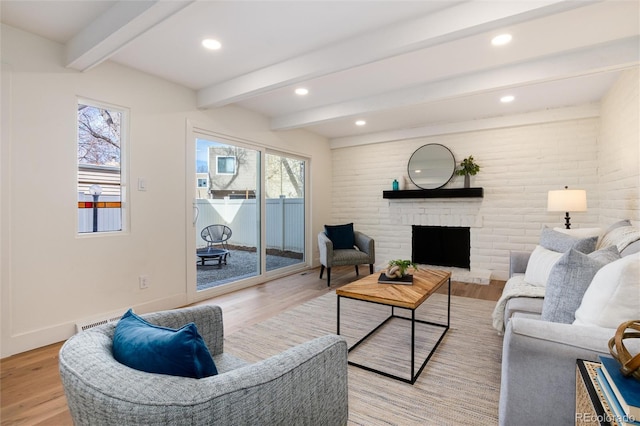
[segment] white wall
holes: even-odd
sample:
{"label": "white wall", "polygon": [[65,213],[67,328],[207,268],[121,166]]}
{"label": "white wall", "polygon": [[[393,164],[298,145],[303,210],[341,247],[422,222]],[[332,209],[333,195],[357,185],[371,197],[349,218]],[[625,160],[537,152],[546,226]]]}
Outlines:
{"label": "white wall", "polygon": [[[187,122],[197,123],[211,131],[222,133],[311,158],[312,236],[329,220],[329,188],[312,183],[326,181],[331,172],[331,157],[327,140],[305,131],[271,132],[265,118],[243,109],[231,107],[208,111],[197,110],[195,93],[191,90],[110,62],[105,63],[83,74],[62,67],[63,49],[60,45],[4,25],[2,29],[2,105],[0,265],[2,320],[2,357],[65,339],[74,333],[76,321],[106,312],[122,312],[132,306],[140,312],[177,307],[187,302],[187,230],[186,147]],[[133,187],[129,191],[130,227],[126,233],[85,237],[76,236],[76,113],[78,96],[130,108],[129,151],[129,176]],[[143,273],[149,276],[152,285],[146,290],[139,290],[138,275]],[[142,193],[134,189],[138,176],[147,179],[148,190]],[[312,259],[318,259],[317,250],[313,244]]]}
{"label": "white wall", "polygon": [[[509,125],[489,130],[473,131],[367,145],[339,148],[332,150],[334,163],[332,216],[335,223],[354,222],[356,228],[375,238],[377,263],[382,265],[392,258],[411,258],[411,225],[471,226],[471,270],[490,271],[494,279],[506,279],[508,274],[508,259],[510,250],[530,250],[534,248],[543,226],[564,226],[564,213],[546,212],[547,190],[569,187],[586,189],[589,208],[587,212],[571,214],[573,228],[606,226],[621,218],[640,220],[638,206],[638,81],[637,70],[625,74],[607,96],[601,118],[561,119],[565,114],[555,111],[548,111],[548,122],[539,124]],[[472,154],[482,168],[480,173],[472,178],[472,186],[484,188],[484,199],[387,200],[382,198],[382,190],[390,190],[393,179],[406,174],[407,162],[416,148],[429,143],[439,143],[449,147],[458,162]],[[455,177],[446,187],[463,187],[463,177]],[[517,122],[511,117],[505,123]],[[586,106],[584,110],[593,110],[593,106]],[[406,189],[417,188],[410,183]]]}
{"label": "white wall", "polygon": [[602,102],[602,116],[601,129],[598,146],[598,165],[599,189],[602,200],[600,204],[600,222],[604,224],[613,223],[617,220],[629,218],[640,223],[640,192],[639,188],[640,174],[640,110],[639,87],[640,75],[639,68],[625,72],[607,94]]}

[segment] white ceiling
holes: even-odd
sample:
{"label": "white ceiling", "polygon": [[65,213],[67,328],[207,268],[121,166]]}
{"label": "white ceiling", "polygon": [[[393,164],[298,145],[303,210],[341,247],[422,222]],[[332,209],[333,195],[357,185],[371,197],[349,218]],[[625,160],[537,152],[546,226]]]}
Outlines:
{"label": "white ceiling", "polygon": [[[639,0],[581,1],[542,0],[416,1],[185,1],[171,0],[103,1],[1,1],[1,22],[64,44],[67,52],[66,66],[85,72],[107,59],[153,74],[196,90],[200,109],[235,104],[270,117],[273,130],[304,128],[332,139],[332,144],[363,143],[431,133],[445,125],[499,117],[524,116],[555,109],[594,111],[593,106],[613,84],[620,71],[638,65],[640,53],[640,4]],[[508,31],[514,38],[507,46],[495,47],[490,44],[491,37]],[[217,38],[224,46],[218,51],[207,51],[199,45],[203,38]],[[507,93],[516,96],[514,103],[502,104],[498,99]],[[302,98],[294,94],[295,87],[307,87],[310,93]],[[354,126],[356,118],[368,121],[363,127]]]}

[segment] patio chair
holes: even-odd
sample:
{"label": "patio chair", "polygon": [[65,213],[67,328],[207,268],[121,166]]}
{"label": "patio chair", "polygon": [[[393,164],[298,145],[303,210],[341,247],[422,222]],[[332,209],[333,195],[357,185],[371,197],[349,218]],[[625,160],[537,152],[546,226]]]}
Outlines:
{"label": "patio chair", "polygon": [[206,241],[208,247],[212,247],[216,244],[221,244],[224,249],[229,250],[227,241],[229,240],[232,234],[232,230],[228,226],[220,224],[214,224],[206,227],[201,231],[201,235],[202,239]]}
{"label": "patio chair", "polygon": [[375,257],[374,240],[361,232],[353,230],[353,224],[331,226],[325,224],[325,231],[318,234],[318,242],[321,266],[320,275],[321,280],[326,266],[327,272],[327,286],[330,286],[331,268],[334,266],[355,265],[356,275],[359,275],[358,265],[363,264],[369,264],[370,273],[374,272]]}

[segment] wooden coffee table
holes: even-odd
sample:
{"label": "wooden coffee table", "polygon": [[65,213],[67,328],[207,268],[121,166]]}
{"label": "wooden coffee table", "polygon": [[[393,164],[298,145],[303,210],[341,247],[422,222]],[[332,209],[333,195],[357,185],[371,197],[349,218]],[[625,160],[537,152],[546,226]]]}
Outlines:
{"label": "wooden coffee table", "polygon": [[[391,306],[391,315],[380,324],[347,350],[350,352],[372,335],[393,318],[397,318],[410,321],[411,325],[411,375],[409,379],[401,377],[350,361],[347,363],[351,365],[408,383],[414,384],[449,329],[450,321],[451,273],[447,271],[437,270],[421,270],[414,272],[413,285],[393,284],[382,284],[378,283],[379,274],[375,273],[337,289],[337,334],[340,335],[340,301],[343,297],[367,302]],[[438,289],[448,281],[447,314],[447,324],[442,324],[415,319],[415,310]],[[416,373],[415,368],[415,323],[427,324],[444,328],[443,332]],[[395,315],[395,307],[411,310],[411,318]]]}

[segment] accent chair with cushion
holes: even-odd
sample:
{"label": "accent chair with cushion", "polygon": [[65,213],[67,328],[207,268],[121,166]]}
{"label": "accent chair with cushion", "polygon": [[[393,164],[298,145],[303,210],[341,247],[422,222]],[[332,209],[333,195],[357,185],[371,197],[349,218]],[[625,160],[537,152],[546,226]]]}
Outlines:
{"label": "accent chair with cushion", "polygon": [[[107,324],[76,334],[62,346],[59,356],[59,368],[71,415],[75,425],[126,425],[301,424],[346,425],[348,416],[347,371],[347,344],[341,336],[327,335],[291,348],[270,358],[251,364],[223,351],[223,325],[221,307],[204,305],[137,316],[125,315],[132,323],[116,331],[127,333],[133,328],[134,333],[144,332],[144,327],[150,327],[153,336],[162,341],[167,333],[170,340],[180,334],[181,344],[201,348],[194,357],[211,356],[216,367],[196,362],[196,374],[179,372],[175,375],[151,373],[128,367],[114,359],[114,336],[117,324]],[[154,364],[167,353],[161,351],[155,357],[147,356],[148,364]],[[126,358],[137,352],[135,348],[118,355]],[[206,370],[202,379],[199,373]]]}
{"label": "accent chair with cushion", "polygon": [[358,231],[354,231],[353,223],[341,225],[325,225],[325,231],[318,233],[318,242],[321,266],[320,275],[320,279],[322,279],[325,268],[327,269],[327,286],[330,286],[331,270],[332,266],[342,266],[355,265],[356,275],[359,275],[358,265],[365,264],[369,264],[370,273],[373,273],[375,261],[375,243],[372,238]]}

